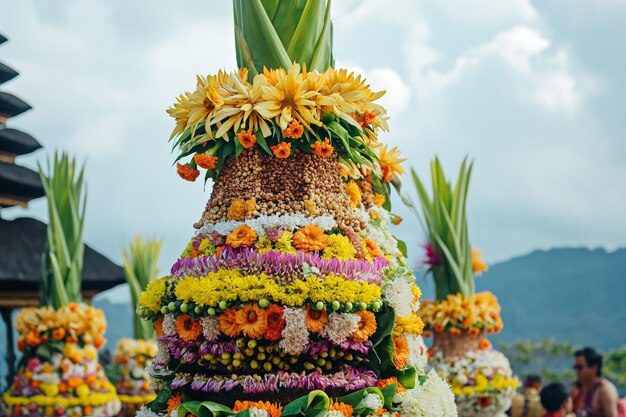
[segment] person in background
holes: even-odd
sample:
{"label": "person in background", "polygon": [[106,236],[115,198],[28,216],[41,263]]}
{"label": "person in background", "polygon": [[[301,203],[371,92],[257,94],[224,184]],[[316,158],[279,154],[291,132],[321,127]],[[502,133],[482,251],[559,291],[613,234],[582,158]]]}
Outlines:
{"label": "person in background", "polygon": [[583,389],[581,383],[578,381],[574,381],[570,386],[570,397],[572,400],[572,408],[573,412],[577,417],[581,417],[583,406]]}
{"label": "person in background", "polygon": [[566,387],[561,383],[551,383],[543,388],[540,393],[540,400],[542,405],[546,411],[541,417],[565,417],[570,413],[572,406],[572,402]]}
{"label": "person in background", "polygon": [[539,393],[542,385],[540,376],[532,374],[526,377],[523,388],[523,392],[517,393],[513,399],[510,412],[510,417],[539,417],[545,411],[541,405]]}
{"label": "person in background", "polygon": [[618,417],[618,410],[617,403],[618,397],[616,388],[611,382],[602,377],[602,366],[603,360],[602,356],[592,348],[586,347],[575,352],[575,363],[573,367],[584,392],[582,408],[580,415],[587,417]]}

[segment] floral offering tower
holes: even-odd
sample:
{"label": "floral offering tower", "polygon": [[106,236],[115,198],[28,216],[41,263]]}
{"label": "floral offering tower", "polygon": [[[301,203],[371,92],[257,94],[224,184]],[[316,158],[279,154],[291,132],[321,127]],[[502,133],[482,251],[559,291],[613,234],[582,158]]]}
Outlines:
{"label": "floral offering tower", "polygon": [[97,350],[105,344],[103,336],[106,326],[103,312],[81,303],[81,279],[83,256],[83,243],[82,238],[85,204],[85,191],[83,187],[83,171],[77,172],[75,162],[63,154],[55,156],[52,166],[48,165],[47,175],[40,167],[40,174],[48,202],[49,216],[47,251],[44,258],[40,291],[41,308],[24,308],[20,313],[15,327],[19,335],[18,348],[23,354],[15,380],[2,397],[5,416],[115,416],[120,408],[114,386],[108,381],[98,360]]}
{"label": "floral offering tower", "polygon": [[431,363],[434,369],[452,385],[460,416],[500,416],[508,409],[519,382],[513,375],[508,361],[505,356],[491,348],[491,344],[485,337],[485,333],[499,332],[502,327],[499,303],[491,292],[475,293],[474,277],[488,269],[480,257],[480,252],[470,247],[466,213],[466,201],[472,167],[465,158],[461,165],[456,184],[452,184],[446,179],[440,163],[437,158],[431,163],[432,185],[432,199],[428,194],[422,182],[413,170],[412,175],[422,210],[420,220],[427,230],[426,263],[434,279],[437,299],[432,301],[424,301],[418,313],[425,321],[426,335],[434,334]]}
{"label": "floral offering tower", "polygon": [[[155,398],[155,394],[149,383],[149,376],[146,370],[151,364],[157,352],[153,326],[147,322],[135,317],[134,324],[134,338],[124,338],[119,340],[114,354],[114,361],[119,375],[116,382],[116,387],[119,399],[122,403],[122,415],[131,416],[144,404],[151,401]],[[138,302],[141,292],[146,289],[148,283],[157,277],[158,271],[157,265],[162,243],[162,241],[151,239],[144,241],[139,237],[135,237],[127,249],[122,251],[122,259],[124,266],[126,278],[131,292],[131,299],[134,311],[138,306]]]}
{"label": "floral offering tower", "polygon": [[401,173],[397,152],[381,145],[377,134],[388,129],[384,108],[375,102],[384,92],[373,92],[362,77],[332,66],[330,4],[324,1],[286,1],[234,0],[234,8],[238,71],[198,77],[195,89],[182,95],[168,112],[177,122],[171,137],[179,174],[184,180],[214,179],[212,194],[199,221],[194,225],[197,231],[167,276],[151,282],[140,298],[139,315],[154,322],[159,351],[149,370],[158,397],[139,411],[137,416],[311,416],[456,416],[452,391],[437,374],[424,375],[425,349],[420,336],[424,324],[416,314],[420,293],[398,245],[387,227],[398,219],[385,209],[393,176]]}

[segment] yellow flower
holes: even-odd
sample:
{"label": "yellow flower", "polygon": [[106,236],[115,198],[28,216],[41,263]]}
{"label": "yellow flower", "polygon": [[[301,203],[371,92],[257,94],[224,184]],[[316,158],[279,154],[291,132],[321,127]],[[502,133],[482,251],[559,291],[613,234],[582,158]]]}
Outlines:
{"label": "yellow flower", "polygon": [[280,236],[275,245],[275,249],[278,251],[295,254],[297,250],[293,247],[292,242],[293,233],[287,231],[283,231]]}
{"label": "yellow flower", "polygon": [[347,237],[342,235],[337,234],[333,234],[329,236],[328,242],[328,246],[324,249],[322,257],[325,259],[331,259],[335,258],[341,260],[355,259],[356,255],[356,250],[353,245]]}
{"label": "yellow flower", "polygon": [[189,276],[179,280],[176,286],[175,290],[175,294],[178,299],[188,303],[194,298],[195,291],[197,290],[197,286],[199,282],[199,279],[191,276]]}
{"label": "yellow flower", "polygon": [[312,99],[316,97],[319,93],[315,91],[308,90],[299,65],[296,64],[286,72],[285,69],[265,70],[264,74],[268,80],[268,84],[261,87],[263,91],[261,101],[255,107],[256,111],[265,119],[274,119],[275,123],[283,130],[287,128],[288,124],[295,118],[307,128],[310,129],[310,124],[321,125],[321,122],[315,119],[315,103]]}
{"label": "yellow flower", "polygon": [[305,199],[304,202],[305,208],[309,214],[314,216],[319,214],[319,212],[314,201],[307,199]]}
{"label": "yellow flower", "polygon": [[55,397],[58,395],[59,391],[59,386],[56,384],[42,383],[40,387],[43,392],[44,392],[46,396],[51,397]]}
{"label": "yellow flower", "polygon": [[400,164],[406,160],[406,158],[400,158],[400,151],[395,147],[388,149],[386,144],[376,149],[380,161],[379,163],[383,180],[386,182],[391,182],[396,175],[401,176],[404,172],[404,170]]}
{"label": "yellow flower", "polygon": [[488,266],[486,264],[482,259],[480,250],[472,248],[471,252],[472,260],[472,271],[475,275],[479,275],[488,270]]}
{"label": "yellow flower", "polygon": [[349,195],[350,199],[350,207],[354,208],[358,206],[361,201],[361,194],[360,190],[358,186],[354,181],[349,181],[345,186],[345,190],[348,195]]}
{"label": "yellow flower", "polygon": [[421,334],[424,327],[424,324],[420,317],[413,312],[409,316],[401,317],[396,317],[394,325],[393,333],[396,337],[404,333],[408,333],[417,335]]}
{"label": "yellow flower", "polygon": [[90,390],[86,384],[82,384],[76,388],[76,393],[79,398],[83,398],[89,395]]}
{"label": "yellow flower", "polygon": [[154,280],[149,283],[145,291],[140,295],[139,302],[140,305],[148,308],[154,312],[160,311],[162,304],[162,300],[165,295],[166,288],[165,283],[166,278],[162,278],[160,279]]}

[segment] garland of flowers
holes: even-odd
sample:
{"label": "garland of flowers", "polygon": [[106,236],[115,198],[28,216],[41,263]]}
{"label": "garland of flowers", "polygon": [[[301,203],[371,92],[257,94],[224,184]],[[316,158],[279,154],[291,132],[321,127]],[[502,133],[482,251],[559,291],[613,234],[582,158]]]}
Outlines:
{"label": "garland of flowers", "polygon": [[178,174],[185,179],[193,182],[199,175],[198,167],[208,170],[206,178],[215,178],[228,156],[237,156],[245,149],[255,148],[277,158],[288,158],[295,149],[323,157],[338,153],[343,170],[350,176],[360,178],[360,168],[374,171],[387,182],[391,181],[397,169],[397,150],[388,151],[377,139],[378,132],[388,130],[384,108],[375,102],[384,92],[373,93],[363,78],[346,70],[329,68],[324,72],[308,72],[295,63],[291,68],[266,70],[249,82],[246,68],[232,73],[220,72],[216,75],[198,76],[195,91],[182,93],[167,113],[177,121],[170,138],[178,154],[176,161],[193,156],[186,164],[178,164]]}
{"label": "garland of flowers", "polygon": [[427,331],[442,332],[447,332],[453,335],[460,335],[464,332],[474,335],[478,335],[483,331],[490,333],[498,333],[502,328],[502,320],[500,316],[501,308],[495,296],[489,292],[483,292],[470,296],[464,296],[460,294],[449,294],[445,300],[432,301],[428,300],[422,301],[422,306],[418,313],[425,322]]}

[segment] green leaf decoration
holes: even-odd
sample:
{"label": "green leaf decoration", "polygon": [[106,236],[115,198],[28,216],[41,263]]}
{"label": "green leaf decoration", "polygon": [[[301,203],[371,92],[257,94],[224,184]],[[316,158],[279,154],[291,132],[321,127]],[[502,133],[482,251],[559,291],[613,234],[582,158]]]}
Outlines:
{"label": "green leaf decoration", "polygon": [[322,390],[314,390],[307,395],[299,398],[284,406],[281,417],[297,416],[316,417],[324,415],[330,406],[330,399]]}
{"label": "green leaf decoration", "polygon": [[171,397],[172,395],[170,391],[166,389],[162,389],[158,391],[156,398],[152,401],[146,404],[149,409],[154,412],[162,412],[168,409],[167,402]]}
{"label": "green leaf decoration", "polygon": [[[209,401],[186,401],[179,405],[178,410],[179,415],[183,416],[189,413],[199,417],[218,417],[229,416],[233,414],[232,409],[224,405]],[[239,416],[239,413],[235,414]]]}
{"label": "green leaf decoration", "polygon": [[393,406],[393,399],[396,393],[398,386],[399,385],[394,383],[380,389],[381,392],[384,398],[384,407],[389,410],[391,410]]}
{"label": "green leaf decoration", "polygon": [[403,241],[399,239],[396,238],[399,250],[403,255],[406,259],[407,255],[407,244]]}

